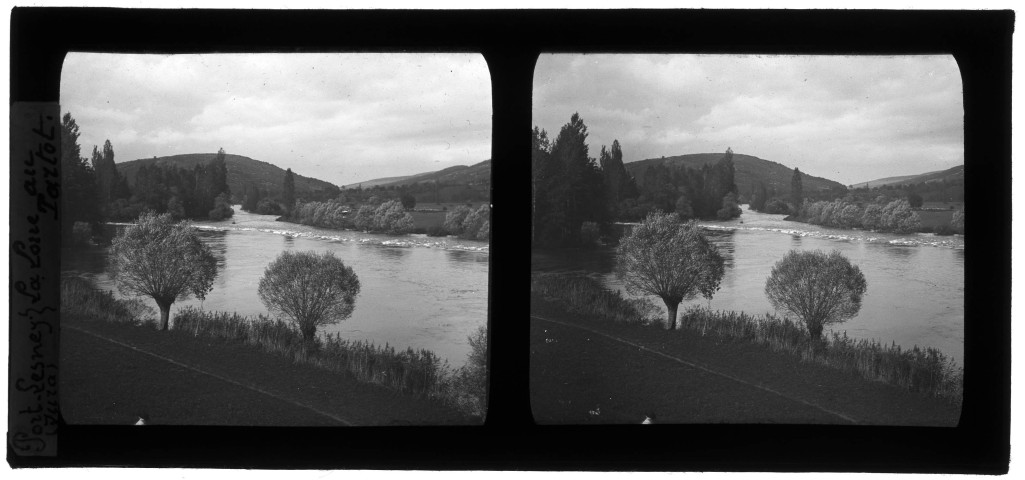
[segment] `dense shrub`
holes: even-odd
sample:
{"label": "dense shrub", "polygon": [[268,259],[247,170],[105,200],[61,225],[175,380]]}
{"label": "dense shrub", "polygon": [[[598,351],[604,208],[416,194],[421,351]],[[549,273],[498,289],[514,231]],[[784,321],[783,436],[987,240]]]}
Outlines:
{"label": "dense shrub", "polygon": [[464,229],[463,225],[466,218],[471,212],[469,207],[460,205],[447,213],[443,225],[446,231],[451,235],[461,235]]}

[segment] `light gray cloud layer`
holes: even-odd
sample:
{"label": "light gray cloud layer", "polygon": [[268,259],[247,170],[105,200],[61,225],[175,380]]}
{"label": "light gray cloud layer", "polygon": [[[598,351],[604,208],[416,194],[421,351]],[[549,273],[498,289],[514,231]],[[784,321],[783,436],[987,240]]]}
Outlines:
{"label": "light gray cloud layer", "polygon": [[963,109],[960,73],[952,56],[765,56],[743,55],[542,55],[538,60],[534,76],[533,122],[554,138],[573,112],[579,112],[588,127],[591,156],[618,138],[626,161],[690,153],[721,152],[730,147],[737,153],[749,154],[848,184],[890,176],[913,174],[949,168],[963,163]]}
{"label": "light gray cloud layer", "polygon": [[489,71],[482,56],[475,54],[256,54],[144,55],[72,53],[67,56],[61,78],[61,110],[71,113],[80,126],[83,155],[110,138],[118,161],[186,153],[213,152],[222,147],[228,152],[251,157],[340,185],[382,177],[407,175],[480,162],[491,157],[491,96]]}

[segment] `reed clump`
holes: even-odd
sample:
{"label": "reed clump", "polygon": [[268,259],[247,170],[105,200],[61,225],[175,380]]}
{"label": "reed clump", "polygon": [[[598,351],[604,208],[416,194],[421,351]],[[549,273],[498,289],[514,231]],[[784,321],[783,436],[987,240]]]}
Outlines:
{"label": "reed clump", "polygon": [[[791,319],[770,314],[755,316],[743,312],[717,311],[693,305],[679,314],[678,321],[680,328],[719,340],[733,341],[766,346],[772,350],[794,356],[802,360],[857,374],[869,380],[886,382],[911,391],[940,398],[960,406],[963,394],[963,369],[953,360],[934,348],[905,348],[893,343],[887,345],[876,340],[852,339],[844,332],[833,332],[819,340],[812,339],[803,325]],[[618,292],[612,292],[596,280],[590,278],[549,274],[533,275],[531,290],[557,302],[567,312],[607,321],[628,322],[650,325],[659,323],[642,307],[638,308],[635,300],[626,299]],[[651,309],[657,311],[649,301]]]}
{"label": "reed clump", "polygon": [[154,310],[138,299],[122,300],[116,299],[111,291],[96,290],[89,281],[78,277],[62,277],[61,282],[61,314],[64,318],[74,320],[99,321],[122,324],[137,325],[155,322]]}
{"label": "reed clump", "polygon": [[660,311],[654,304],[645,299],[630,299],[623,296],[621,292],[606,289],[599,281],[589,277],[576,275],[542,274],[532,274],[531,291],[545,297],[558,299],[568,313],[596,317],[606,321],[632,323],[650,324],[659,322]]}

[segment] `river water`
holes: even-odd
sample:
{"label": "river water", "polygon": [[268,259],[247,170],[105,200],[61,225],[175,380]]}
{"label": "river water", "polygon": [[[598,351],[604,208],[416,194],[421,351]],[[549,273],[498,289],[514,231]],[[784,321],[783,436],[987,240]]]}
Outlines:
{"label": "river water", "polygon": [[[926,234],[901,235],[851,230],[839,230],[783,220],[785,216],[764,214],[748,210],[745,204],[741,217],[728,222],[699,222],[726,260],[726,270],[720,289],[709,303],[702,296],[683,305],[706,305],[717,310],[731,310],[757,314],[775,311],[764,294],[765,283],[773,265],[790,250],[838,250],[860,268],[867,280],[867,290],[859,315],[831,328],[857,339],[872,339],[904,346],[934,347],[963,365],[964,335],[964,240],[963,236],[943,237]],[[608,286],[626,293],[623,284],[612,273],[616,258],[611,247],[590,250],[547,252],[534,252],[532,266],[535,271],[582,273],[599,279]],[[665,312],[664,304],[656,296],[648,297]]]}
{"label": "river water", "polygon": [[[285,250],[332,251],[356,272],[362,284],[352,317],[338,324],[321,327],[319,332],[338,333],[350,340],[369,340],[379,345],[389,344],[401,350],[409,347],[430,349],[455,367],[463,365],[470,348],[466,339],[478,326],[487,324],[489,249],[487,242],[418,235],[393,236],[324,229],[275,221],[276,216],[250,214],[235,206],[234,218],[219,222],[196,222],[201,239],[211,248],[218,260],[218,275],[204,302],[193,299],[176,302],[172,307],[172,323],[175,312],[189,305],[215,311],[237,312],[246,315],[267,314],[268,310],[258,297],[257,288],[266,266]],[[61,268],[65,275],[76,275],[91,279],[98,287],[118,293],[106,270],[107,248],[102,245],[64,255]],[[153,299],[144,299],[156,311]]]}

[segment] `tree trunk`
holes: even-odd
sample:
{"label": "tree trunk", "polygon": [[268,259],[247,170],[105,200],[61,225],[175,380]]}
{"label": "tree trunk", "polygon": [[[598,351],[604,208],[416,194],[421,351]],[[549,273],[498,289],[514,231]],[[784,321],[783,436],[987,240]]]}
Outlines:
{"label": "tree trunk", "polygon": [[812,340],[816,341],[821,340],[821,336],[823,329],[823,324],[820,322],[809,322],[808,325],[809,333]]}
{"label": "tree trunk", "polygon": [[667,330],[674,330],[677,328],[676,323],[678,306],[680,302],[675,300],[675,302],[671,299],[663,299],[667,307],[668,312],[667,323]]}
{"label": "tree trunk", "polygon": [[160,312],[160,330],[164,331],[168,330],[169,322],[169,310],[172,303],[159,300],[157,302]]}

